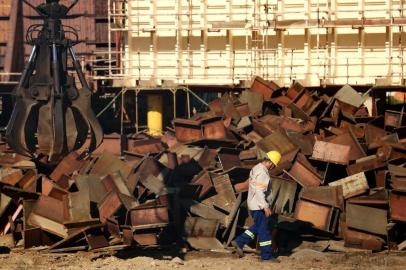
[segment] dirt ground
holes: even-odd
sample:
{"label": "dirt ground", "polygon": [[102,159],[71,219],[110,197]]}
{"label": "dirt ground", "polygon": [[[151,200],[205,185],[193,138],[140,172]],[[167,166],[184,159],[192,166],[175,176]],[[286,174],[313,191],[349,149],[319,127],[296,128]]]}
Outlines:
{"label": "dirt ground", "polygon": [[170,250],[150,250],[146,251],[132,250],[113,252],[112,251],[95,253],[91,252],[86,252],[55,254],[33,251],[15,250],[8,254],[0,254],[0,269],[82,269],[106,269],[110,270],[117,269],[131,269],[142,270],[157,269],[161,270],[165,269],[220,270],[276,269],[280,270],[291,269],[335,269],[339,270],[352,269],[405,269],[406,261],[406,253],[389,253],[385,252],[373,254],[357,253],[353,254],[335,253],[323,253],[312,250],[305,249],[291,255],[278,257],[282,263],[276,264],[260,262],[256,254],[247,254],[242,260],[229,252],[190,252],[184,256],[183,260],[174,256]]}

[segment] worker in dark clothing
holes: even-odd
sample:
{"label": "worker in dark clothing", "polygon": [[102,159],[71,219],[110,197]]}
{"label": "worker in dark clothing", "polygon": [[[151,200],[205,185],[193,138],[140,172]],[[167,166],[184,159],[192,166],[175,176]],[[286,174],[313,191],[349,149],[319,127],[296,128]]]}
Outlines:
{"label": "worker in dark clothing", "polygon": [[182,155],[180,159],[180,164],[174,168],[169,179],[167,183],[168,186],[176,188],[176,193],[172,194],[171,199],[173,220],[175,228],[176,236],[177,241],[178,245],[182,247],[182,251],[186,251],[186,244],[184,240],[185,235],[184,228],[184,223],[186,219],[186,211],[182,205],[181,190],[184,186],[190,183],[194,176],[198,174],[202,169],[200,165],[193,159],[188,155]]}
{"label": "worker in dark clothing", "polygon": [[262,162],[258,164],[251,170],[249,180],[249,186],[247,202],[250,213],[254,221],[254,225],[253,225],[241,235],[235,239],[232,243],[233,246],[240,257],[244,257],[243,247],[256,238],[254,237],[258,235],[261,252],[261,258],[263,261],[280,262],[272,256],[272,237],[269,226],[271,216],[272,212],[268,203],[266,200],[266,194],[270,185],[271,177],[270,179],[269,170],[277,166],[281,160],[281,154],[276,151],[272,151],[267,153],[267,157]]}
{"label": "worker in dark clothing", "polygon": [[189,184],[193,177],[199,173],[202,169],[198,162],[196,161],[188,155],[182,155],[180,159],[180,163],[173,171],[171,182],[170,184],[174,186],[175,187],[181,187],[184,185]]}

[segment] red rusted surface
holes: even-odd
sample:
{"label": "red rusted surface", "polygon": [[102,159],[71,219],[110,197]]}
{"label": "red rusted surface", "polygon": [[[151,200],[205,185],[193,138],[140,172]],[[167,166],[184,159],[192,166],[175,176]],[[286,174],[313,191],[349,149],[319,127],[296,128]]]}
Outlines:
{"label": "red rusted surface", "polygon": [[136,227],[150,226],[165,224],[169,223],[169,221],[168,208],[164,206],[157,206],[155,207],[140,207],[132,209],[129,212],[131,222],[131,226]]}
{"label": "red rusted surface", "polygon": [[323,161],[346,165],[349,163],[351,146],[345,145],[336,144],[322,141],[316,141],[316,142],[314,146],[312,158]]}
{"label": "red rusted surface", "polygon": [[266,81],[259,77],[256,77],[251,87],[251,91],[257,92],[263,95],[265,101],[270,101],[272,97],[274,92],[280,88],[276,83],[272,82]]}
{"label": "red rusted surface", "polygon": [[405,209],[406,203],[406,192],[400,192],[392,191],[390,194],[390,198],[389,202],[390,206],[390,216],[392,220],[406,222],[406,213]]}
{"label": "red rusted surface", "polygon": [[303,200],[300,200],[296,206],[295,217],[296,219],[304,221],[309,222],[319,229],[324,230],[328,227],[329,217],[330,211],[330,207],[315,203]]}

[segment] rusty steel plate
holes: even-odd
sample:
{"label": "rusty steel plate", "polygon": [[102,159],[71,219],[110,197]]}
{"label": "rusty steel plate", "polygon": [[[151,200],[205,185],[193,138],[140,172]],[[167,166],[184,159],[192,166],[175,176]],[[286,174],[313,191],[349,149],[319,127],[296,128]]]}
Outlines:
{"label": "rusty steel plate", "polygon": [[217,155],[217,151],[215,149],[211,149],[205,148],[198,161],[198,162],[201,167],[206,169],[215,165],[216,161],[215,159]]}
{"label": "rusty steel plate", "polygon": [[212,182],[211,177],[209,172],[205,170],[204,169],[201,173],[196,176],[195,176],[191,182],[191,184],[198,185],[202,186],[199,196],[199,199],[203,199],[210,191],[214,189],[213,183]]}
{"label": "rusty steel plate", "polygon": [[329,183],[329,186],[341,186],[343,189],[343,195],[345,199],[346,199],[365,193],[369,188],[369,187],[365,173],[362,172],[357,174],[349,176],[340,180]]}
{"label": "rusty steel plate", "polygon": [[364,97],[360,94],[353,88],[349,85],[345,85],[338,91],[334,97],[336,99],[340,101],[353,106],[357,108],[361,106],[364,102]]}
{"label": "rusty steel plate", "polygon": [[383,128],[380,128],[375,126],[371,124],[367,124],[365,128],[365,140],[368,145],[377,141],[382,137],[386,136],[387,134]]}
{"label": "rusty steel plate", "polygon": [[301,194],[301,198],[318,203],[331,206],[344,210],[344,201],[342,188],[339,186],[330,187],[328,186],[323,186],[321,187],[308,187],[304,188]]}
{"label": "rusty steel plate", "polygon": [[[297,183],[283,178],[276,177],[272,177],[272,183],[271,181],[272,190],[271,194],[267,197],[267,201],[273,206],[272,211],[277,214],[281,214],[286,212],[292,213],[294,205],[295,199],[296,194],[298,187]],[[248,180],[247,185],[246,190],[248,190]]]}
{"label": "rusty steel plate", "polygon": [[406,120],[406,116],[405,113],[403,113],[396,111],[389,110],[385,111],[385,127],[397,128],[401,126],[403,121],[405,121]]}
{"label": "rusty steel plate", "polygon": [[127,151],[130,152],[144,155],[145,154],[154,153],[158,153],[162,151],[163,150],[163,146],[161,142],[161,139],[155,139],[154,138],[150,139],[138,140],[128,139],[127,146]]}
{"label": "rusty steel plate", "polygon": [[255,91],[243,91],[241,95],[240,99],[243,103],[247,103],[248,105],[249,110],[250,114],[254,115],[262,113],[264,98],[263,94],[260,93]]}
{"label": "rusty steel plate", "polygon": [[216,114],[214,115],[219,115],[219,116],[223,115],[223,112],[221,104],[220,99],[217,99],[212,101],[208,104],[210,109],[210,110]]}
{"label": "rusty steel plate", "polygon": [[129,210],[129,213],[131,221],[131,226],[135,228],[144,228],[161,226],[166,226],[169,222],[168,208],[165,206],[157,206],[155,207],[140,207]]}
{"label": "rusty steel plate", "polygon": [[315,145],[314,146],[312,157],[313,159],[322,161],[327,162],[335,163],[345,165],[349,164],[348,163],[350,158],[350,154],[351,146],[345,145],[336,144],[323,141],[316,141]]}
{"label": "rusty steel plate", "polygon": [[206,139],[214,139],[212,140],[219,139],[226,139],[227,137],[227,132],[223,121],[221,117],[214,117],[216,118],[212,118],[204,120],[202,122],[203,137]]}
{"label": "rusty steel plate", "polygon": [[135,200],[133,197],[129,197],[114,190],[110,192],[105,196],[105,197],[98,205],[100,220],[103,223],[105,223],[107,218],[114,216],[114,214],[118,211],[123,207],[127,210],[131,209],[134,205],[135,204]]}
{"label": "rusty steel plate", "polygon": [[125,162],[121,160],[116,156],[115,156],[108,152],[103,152],[103,153],[97,160],[93,166],[89,174],[93,174],[101,176],[105,176],[113,172],[120,171],[123,177],[126,178],[128,177],[132,169],[132,168],[128,166]]}
{"label": "rusty steel plate", "polygon": [[311,187],[320,186],[322,179],[322,177],[316,172],[314,168],[310,168],[306,166],[301,162],[297,159],[294,163],[292,167],[289,172],[294,178],[296,180],[300,183],[299,184],[305,187]]}
{"label": "rusty steel plate", "polygon": [[8,168],[0,168],[0,179],[1,183],[9,185],[14,186],[23,178],[23,175],[22,170],[18,169]]}
{"label": "rusty steel plate", "polygon": [[387,210],[371,207],[349,203],[347,203],[346,208],[346,223],[348,227],[375,234],[383,235],[387,235],[387,226],[388,222],[387,218],[388,212]]}
{"label": "rusty steel plate", "polygon": [[354,164],[348,165],[347,170],[347,171],[349,175],[353,175],[358,173],[370,171],[378,169],[387,166],[387,161],[375,156],[371,156],[371,158],[367,156],[367,159],[358,161]]}
{"label": "rusty steel plate", "polygon": [[175,128],[175,133],[176,139],[180,142],[184,142],[198,140],[203,138],[203,132],[202,130],[201,121],[192,120],[186,119],[176,119],[172,121]]}
{"label": "rusty steel plate", "polygon": [[61,161],[54,170],[50,176],[51,180],[57,181],[64,175],[69,175],[76,171],[79,171],[82,166],[86,163],[82,160],[78,160],[79,154],[75,152],[72,152]]}
{"label": "rusty steel plate", "polygon": [[[91,154],[94,156],[99,156],[103,154],[106,151],[110,153],[115,156],[120,156],[121,154],[121,138],[119,134],[113,134],[109,135],[105,135],[103,138],[103,141],[101,145]],[[89,144],[91,139],[92,138],[88,137],[85,145]]]}
{"label": "rusty steel plate", "polygon": [[135,232],[133,236],[133,238],[138,245],[143,246],[155,246],[159,244],[159,242],[158,235],[154,233],[141,233]]}
{"label": "rusty steel plate", "polygon": [[296,98],[299,94],[299,93],[305,89],[299,82],[295,81],[289,88],[286,95],[288,97],[292,100],[296,99]]}
{"label": "rusty steel plate", "polygon": [[295,214],[295,218],[299,220],[309,222],[319,229],[324,230],[329,227],[329,219],[331,207],[311,202],[304,200],[300,200],[297,204]]}
{"label": "rusty steel plate", "polygon": [[250,114],[250,110],[248,104],[249,103],[244,103],[242,104],[236,105],[235,108],[241,117],[245,117],[250,116],[251,112]]}
{"label": "rusty steel plate", "polygon": [[256,92],[262,94],[265,101],[270,101],[275,91],[276,91],[281,88],[275,83],[271,81],[266,81],[263,79],[259,77],[257,77],[255,78],[250,90],[254,92]]}
{"label": "rusty steel plate", "polygon": [[381,238],[377,236],[354,230],[348,228],[344,228],[343,232],[344,236],[344,243],[345,247],[356,248],[368,250],[378,251],[382,250],[385,241]]}
{"label": "rusty steel plate", "polygon": [[392,176],[391,177],[391,185],[394,189],[399,190],[401,190],[406,191],[406,176],[398,176],[394,175]]}
{"label": "rusty steel plate", "polygon": [[215,206],[228,212],[230,212],[236,200],[236,198],[234,190],[229,177],[226,173],[226,175],[221,175],[214,178],[213,179],[213,184],[217,193],[218,194],[213,197]]}
{"label": "rusty steel plate", "polygon": [[257,143],[257,147],[266,153],[270,151],[275,150],[279,151],[282,155],[286,154],[295,150],[298,148],[294,143],[292,143],[287,135],[281,132],[274,132]]}
{"label": "rusty steel plate", "polygon": [[391,191],[390,196],[389,202],[390,206],[390,215],[391,219],[397,221],[406,222],[406,213],[405,209],[406,203],[406,193],[404,192]]}
{"label": "rusty steel plate", "polygon": [[239,157],[240,151],[241,150],[230,148],[221,148],[217,150],[218,154],[218,157],[224,172],[234,167],[239,167],[241,166],[241,162]]}
{"label": "rusty steel plate", "polygon": [[345,133],[335,136],[334,135],[331,139],[327,139],[327,141],[332,143],[351,146],[350,155],[349,153],[350,160],[356,160],[362,158],[366,156],[366,154],[362,147],[351,131]]}

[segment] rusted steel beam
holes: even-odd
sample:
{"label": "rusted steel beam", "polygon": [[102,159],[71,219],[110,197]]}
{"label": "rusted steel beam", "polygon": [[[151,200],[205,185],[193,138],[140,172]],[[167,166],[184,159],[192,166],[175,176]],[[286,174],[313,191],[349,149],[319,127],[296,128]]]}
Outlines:
{"label": "rusted steel beam", "polygon": [[358,173],[370,171],[382,168],[387,166],[387,162],[386,160],[376,156],[371,156],[364,159],[358,160],[354,164],[348,165],[347,170],[348,174],[351,175],[358,174]]}
{"label": "rusted steel beam", "polygon": [[377,251],[381,251],[385,242],[383,239],[377,236],[363,232],[358,231],[350,229],[349,228],[345,226],[343,231],[345,247],[357,248],[361,249]]}
{"label": "rusted steel beam", "polygon": [[134,230],[137,229],[144,229],[153,228],[164,227],[168,226],[169,222],[169,218],[168,209],[166,206],[161,206],[147,207],[139,206],[129,210],[127,214],[128,215],[127,220]]}
{"label": "rusted steel beam", "polygon": [[301,186],[305,187],[320,186],[323,180],[323,178],[311,165],[304,156],[299,154],[290,170],[289,169],[289,174],[294,177],[295,180],[298,181]]}
{"label": "rusted steel beam", "polygon": [[348,227],[356,229],[374,234],[383,235],[387,235],[387,226],[388,222],[387,220],[388,212],[387,210],[355,204],[347,202],[346,209],[346,223]]}
{"label": "rusted steel beam", "polygon": [[392,190],[390,194],[389,204],[390,206],[390,217],[392,220],[397,221],[406,222],[406,213],[405,209],[406,201],[406,192],[402,191],[403,192],[400,191]]}
{"label": "rusted steel beam", "polygon": [[343,197],[346,199],[365,193],[369,188],[369,186],[366,178],[365,173],[362,172],[357,174],[349,176],[345,178],[329,183],[329,186],[341,186],[343,190]]}
{"label": "rusted steel beam", "polygon": [[64,175],[70,175],[76,171],[79,171],[82,166],[86,163],[82,160],[78,160],[79,156],[79,154],[75,152],[72,152],[61,161],[54,170],[51,174],[50,177],[52,180],[57,181]]}
{"label": "rusted steel beam", "polygon": [[326,205],[332,206],[339,209],[344,210],[344,200],[342,188],[341,186],[327,187],[329,186],[323,186],[321,187],[308,187],[304,188],[300,196],[302,198],[314,202]]}
{"label": "rusted steel beam", "polygon": [[260,77],[255,77],[255,78],[251,87],[250,90],[254,92],[260,93],[263,97],[264,101],[270,101],[276,91],[280,89],[280,87],[275,83],[271,81],[271,82],[265,80]]}
{"label": "rusted steel beam", "polygon": [[301,199],[297,203],[294,217],[299,220],[305,221],[310,223],[316,228],[330,233],[334,233],[338,224],[338,220],[339,210],[333,207],[320,204]]}
{"label": "rusted steel beam", "polygon": [[346,165],[349,163],[351,146],[347,145],[343,145],[332,143],[321,141],[316,141],[315,145],[314,146],[312,157],[313,159],[317,160],[339,164]]}

